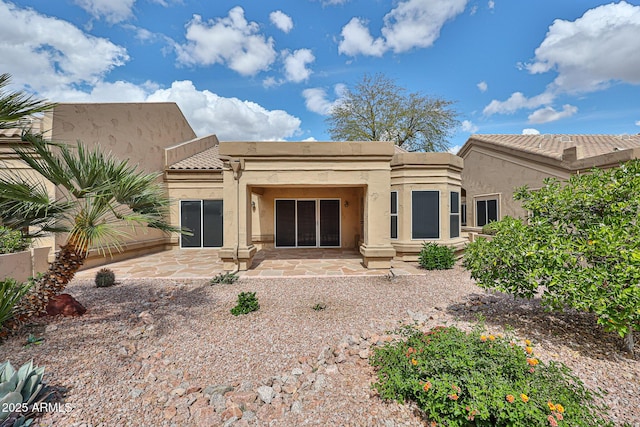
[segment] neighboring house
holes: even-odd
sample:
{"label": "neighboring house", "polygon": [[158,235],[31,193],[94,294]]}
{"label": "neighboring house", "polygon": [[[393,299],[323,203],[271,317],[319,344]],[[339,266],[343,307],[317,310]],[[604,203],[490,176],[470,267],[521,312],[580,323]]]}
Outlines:
{"label": "neighboring house", "polygon": [[587,172],[594,167],[607,168],[619,166],[623,162],[640,157],[640,135],[546,135],[472,135],[457,154],[464,159],[464,169],[462,173],[463,223],[466,227],[481,227],[487,223],[507,216],[524,217],[526,213],[519,203],[513,199],[513,193],[517,188],[525,185],[534,190],[542,186],[544,178],[553,177],[565,181],[573,174]]}
{"label": "neighboring house", "polygon": [[[461,248],[467,240],[461,234],[461,185],[462,159],[450,153],[409,153],[387,142],[219,142],[215,135],[197,137],[175,103],[137,103],[133,104],[60,104],[42,120],[45,135],[55,141],[74,143],[79,140],[91,146],[98,145],[144,170],[161,172],[172,203],[170,217],[172,224],[189,228],[194,234],[167,237],[154,230],[139,232],[129,237],[119,258],[172,248],[182,250],[203,247],[217,248],[226,270],[249,269],[256,251],[265,248],[345,248],[358,250],[367,268],[389,268],[391,259],[416,260],[424,241],[433,241]],[[105,261],[93,252],[86,266],[92,266]]]}

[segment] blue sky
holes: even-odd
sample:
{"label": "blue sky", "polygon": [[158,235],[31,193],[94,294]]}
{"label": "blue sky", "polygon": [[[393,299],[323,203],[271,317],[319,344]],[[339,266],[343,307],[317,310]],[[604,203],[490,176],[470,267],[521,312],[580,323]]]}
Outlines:
{"label": "blue sky", "polygon": [[632,134],[640,132],[640,1],[606,2],[587,0],[407,0],[385,1],[336,0],[231,1],[221,0],[0,0],[0,72],[12,73],[14,86],[55,102],[115,102],[176,101],[198,135],[214,133],[222,140],[329,140],[325,119],[333,103],[338,102],[345,85],[352,85],[366,73],[384,73],[406,89],[455,101],[461,124],[449,141],[455,151],[473,133],[587,133]]}

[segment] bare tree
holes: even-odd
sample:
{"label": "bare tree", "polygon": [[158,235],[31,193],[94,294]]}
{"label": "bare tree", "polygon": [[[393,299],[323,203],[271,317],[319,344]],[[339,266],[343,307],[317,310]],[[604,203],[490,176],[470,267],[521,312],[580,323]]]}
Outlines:
{"label": "bare tree", "polygon": [[428,96],[415,92],[407,94],[406,89],[397,85],[395,81],[382,74],[370,75],[366,73],[355,86],[347,89],[342,101],[333,108],[327,120],[330,136],[334,140],[369,141],[392,141],[397,145],[410,151],[446,151],[449,147],[447,139],[451,132],[459,123],[456,118],[457,113],[452,107],[454,101]]}

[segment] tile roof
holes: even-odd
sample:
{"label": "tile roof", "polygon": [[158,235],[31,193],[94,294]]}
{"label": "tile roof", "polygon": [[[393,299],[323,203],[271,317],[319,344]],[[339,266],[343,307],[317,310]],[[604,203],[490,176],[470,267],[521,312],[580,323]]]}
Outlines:
{"label": "tile roof", "polygon": [[24,125],[16,128],[0,128],[0,138],[20,138],[22,134],[25,129],[29,129],[35,132],[42,132],[42,117],[28,117],[23,119],[18,123]]}
{"label": "tile roof", "polygon": [[473,140],[487,143],[502,147],[518,150],[560,160],[565,149],[578,146],[583,150],[580,158],[588,158],[616,151],[636,148],[640,148],[640,135],[625,135],[569,134],[521,135],[499,134],[479,134],[470,136],[469,141]]}
{"label": "tile roof", "polygon": [[169,166],[169,170],[221,170],[223,166],[223,162],[219,157],[218,144],[212,147]]}

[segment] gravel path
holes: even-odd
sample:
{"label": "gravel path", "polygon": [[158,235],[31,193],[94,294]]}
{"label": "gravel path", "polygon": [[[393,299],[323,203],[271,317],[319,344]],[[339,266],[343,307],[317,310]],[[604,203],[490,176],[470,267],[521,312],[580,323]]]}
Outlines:
{"label": "gravel path", "polygon": [[[430,272],[423,276],[389,278],[347,277],[299,279],[244,279],[235,284],[210,286],[203,281],[128,280],[111,288],[98,288],[90,281],[75,280],[67,290],[88,308],[87,314],[78,318],[46,318],[0,346],[0,361],[10,358],[14,366],[33,359],[36,364],[46,366],[45,379],[65,393],[69,411],[48,412],[39,419],[39,425],[84,426],[246,426],[261,425],[424,426],[413,406],[383,402],[369,389],[374,375],[367,362],[370,346],[390,338],[384,333],[404,322],[416,320],[428,327],[444,324],[469,328],[481,313],[490,332],[503,332],[503,325],[511,325],[517,337],[533,339],[540,359],[564,361],[590,387],[599,387],[609,392],[605,399],[616,422],[640,426],[640,363],[619,350],[616,337],[601,331],[587,314],[546,314],[536,301],[519,301],[503,295],[486,293],[476,286],[458,265],[454,270]],[[241,291],[257,292],[261,309],[246,316],[233,317],[229,311]],[[23,346],[29,333],[46,338],[41,345]],[[327,306],[322,310],[312,309],[318,302]]]}

